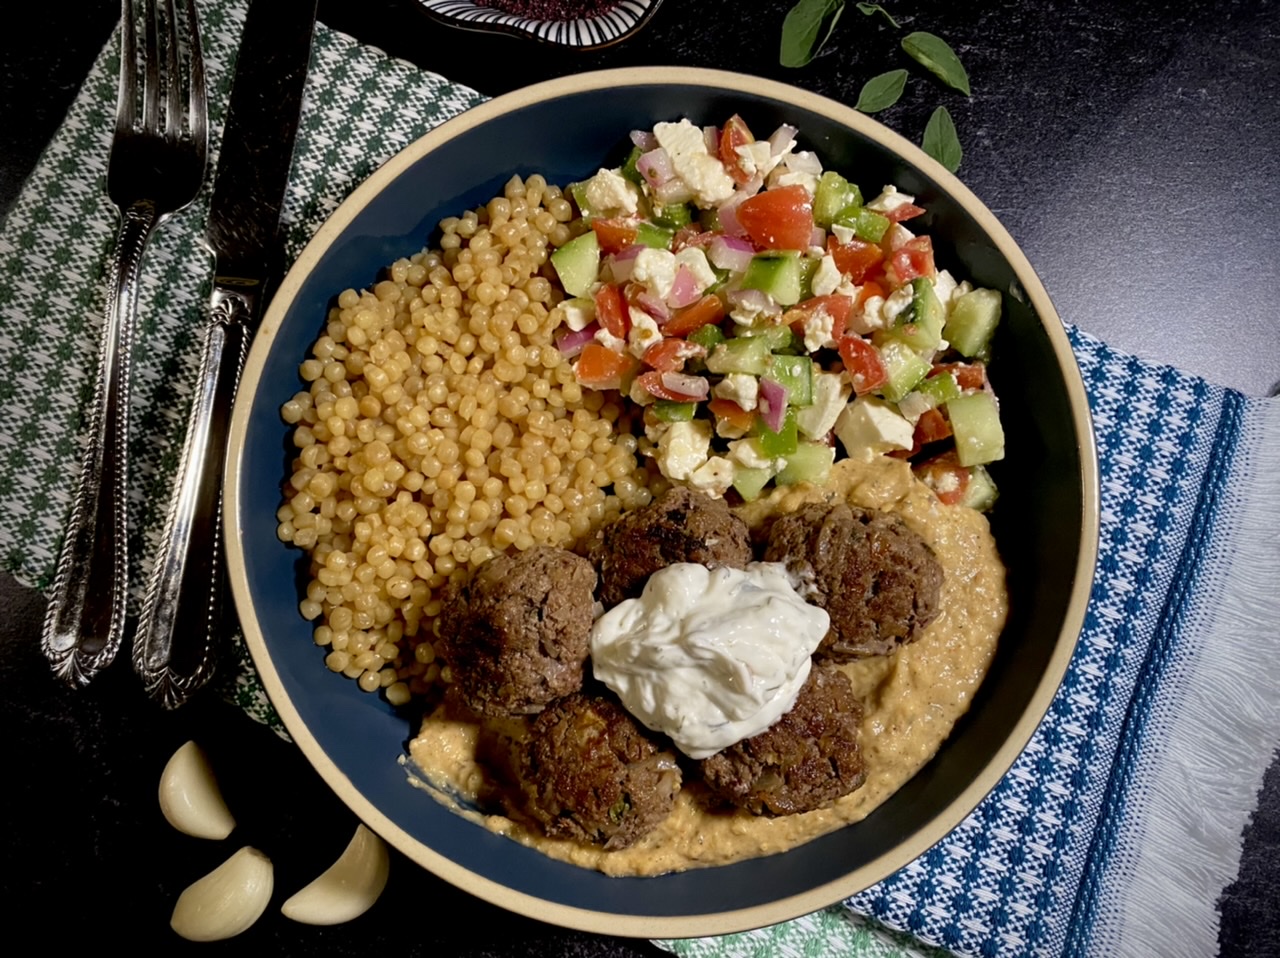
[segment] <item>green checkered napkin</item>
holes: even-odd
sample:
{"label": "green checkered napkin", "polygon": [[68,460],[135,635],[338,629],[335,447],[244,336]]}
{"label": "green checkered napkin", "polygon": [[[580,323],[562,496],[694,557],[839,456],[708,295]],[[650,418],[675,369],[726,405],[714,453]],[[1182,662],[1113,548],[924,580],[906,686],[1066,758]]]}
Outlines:
{"label": "green checkered napkin", "polygon": [[[49,586],[75,487],[82,420],[92,392],[117,218],[103,188],[114,117],[118,51],[115,37],[104,50],[0,231],[0,564],[21,583],[42,590]],[[348,193],[393,154],[441,122],[484,100],[482,96],[319,25],[284,212],[287,257],[292,258]],[[196,203],[160,227],[147,250],[142,277],[133,383],[130,491],[131,610],[140,607],[148,557],[154,555],[181,446],[211,279],[211,261],[200,243],[211,181]],[[716,956],[921,956],[934,953],[837,908],[767,929],[719,938],[658,942],[671,951],[700,958]],[[201,0],[199,7],[210,97],[213,167],[247,0]],[[283,731],[253,672],[243,643],[237,643],[242,667],[224,680],[224,694],[254,718]]]}

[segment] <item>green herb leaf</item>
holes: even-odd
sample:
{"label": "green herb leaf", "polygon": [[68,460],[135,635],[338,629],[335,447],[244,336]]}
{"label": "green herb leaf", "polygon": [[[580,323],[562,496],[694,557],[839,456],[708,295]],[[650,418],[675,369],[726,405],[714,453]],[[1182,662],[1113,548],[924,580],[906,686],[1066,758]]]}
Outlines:
{"label": "green herb leaf", "polygon": [[879,4],[860,2],[856,4],[858,10],[868,16],[881,15],[895,28],[900,28],[900,24],[892,17],[884,7]]}
{"label": "green herb leaf", "polygon": [[952,117],[945,107],[940,106],[932,114],[925,128],[922,144],[924,151],[948,170],[954,173],[961,163],[963,152]]}
{"label": "green herb leaf", "polygon": [[787,67],[802,67],[811,62],[829,38],[845,6],[844,0],[801,0],[788,11],[783,24],[780,52],[780,64]]}
{"label": "green herb leaf", "polygon": [[967,95],[971,93],[968,76],[958,57],[949,45],[939,37],[927,32],[913,32],[902,39],[902,47],[910,56],[925,67],[947,85]]}
{"label": "green herb leaf", "polygon": [[902,95],[908,75],[906,69],[899,69],[880,74],[867,81],[862,88],[855,109],[868,114],[879,112],[893,105]]}

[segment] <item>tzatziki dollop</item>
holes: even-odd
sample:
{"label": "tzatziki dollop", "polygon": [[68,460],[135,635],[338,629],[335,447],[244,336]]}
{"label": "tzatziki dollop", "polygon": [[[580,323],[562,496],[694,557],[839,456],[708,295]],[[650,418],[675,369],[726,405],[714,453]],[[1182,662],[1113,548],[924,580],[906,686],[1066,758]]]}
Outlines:
{"label": "tzatziki dollop", "polygon": [[630,713],[650,729],[666,734],[689,758],[702,759],[765,730],[790,709],[809,674],[812,654],[830,627],[826,611],[809,604],[794,590],[783,563],[750,563],[745,570],[677,562],[651,575],[640,597],[619,603],[596,620],[591,631],[591,654],[594,675],[616,693]]}

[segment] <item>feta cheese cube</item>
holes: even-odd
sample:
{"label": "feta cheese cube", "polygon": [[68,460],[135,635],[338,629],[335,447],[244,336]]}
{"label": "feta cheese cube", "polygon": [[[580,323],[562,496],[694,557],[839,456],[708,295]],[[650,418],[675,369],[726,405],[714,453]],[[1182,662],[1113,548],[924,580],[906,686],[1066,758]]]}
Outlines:
{"label": "feta cheese cube", "polygon": [[635,185],[622,177],[618,171],[601,168],[587,183],[585,189],[586,202],[593,212],[599,213],[620,211],[627,214],[637,213],[639,192]]}
{"label": "feta cheese cube", "polygon": [[814,376],[814,400],[811,406],[798,408],[796,412],[796,421],[798,429],[802,434],[812,439],[822,439],[832,430],[852,391],[851,387],[840,374],[820,372]]}
{"label": "feta cheese cube", "polygon": [[811,353],[823,348],[836,346],[834,335],[834,319],[824,305],[813,310],[805,320],[803,326],[805,348]]}
{"label": "feta cheese cube", "polygon": [[860,335],[864,335],[883,328],[885,324],[882,311],[885,301],[883,297],[873,295],[867,298],[860,311],[855,311],[850,315],[849,328]]}
{"label": "feta cheese cube", "polygon": [[675,254],[675,265],[677,269],[683,265],[690,273],[700,291],[712,285],[717,281],[717,276],[713,268],[708,261],[705,252],[699,247],[685,247]]}
{"label": "feta cheese cube", "polygon": [[847,244],[856,236],[856,232],[853,228],[839,224],[833,223],[830,230],[840,244]]}
{"label": "feta cheese cube", "polygon": [[872,396],[862,396],[845,406],[838,416],[834,426],[836,436],[842,444],[850,458],[870,461],[877,455],[897,449],[909,449],[913,447],[914,427],[887,402]]}
{"label": "feta cheese cube", "polygon": [[712,387],[712,391],[715,396],[733,401],[745,411],[751,411],[756,408],[758,400],[758,390],[759,384],[756,377],[745,373],[726,373],[723,378]]}
{"label": "feta cheese cube", "polygon": [[596,331],[593,338],[601,345],[614,352],[623,353],[627,351],[627,342],[621,338],[614,335],[602,327]]}
{"label": "feta cheese cube", "polygon": [[765,177],[776,165],[777,161],[772,155],[771,148],[767,140],[758,140],[735,147],[735,151],[741,160],[741,168],[749,176],[758,174]]}
{"label": "feta cheese cube", "polygon": [[672,480],[687,480],[697,468],[707,461],[710,445],[711,425],[703,419],[672,423],[659,439],[656,459],[663,475]]}
{"label": "feta cheese cube", "polygon": [[885,326],[893,325],[897,318],[906,308],[910,306],[914,298],[914,292],[911,285],[906,285],[894,291],[884,302],[882,308],[882,314]]}
{"label": "feta cheese cube", "polygon": [[768,469],[775,474],[785,466],[785,459],[777,458],[771,458],[762,452],[758,438],[752,437],[729,442],[730,459],[744,467],[749,468]]}
{"label": "feta cheese cube", "polygon": [[668,250],[646,247],[634,257],[631,277],[632,281],[646,286],[650,293],[664,300],[670,292],[674,281],[676,266],[675,256]]}
{"label": "feta cheese cube", "polygon": [[574,298],[563,301],[560,305],[563,315],[565,325],[572,331],[580,331],[590,324],[595,318],[595,309],[594,302],[587,298]]}
{"label": "feta cheese cube", "polygon": [[654,318],[644,311],[631,307],[629,311],[631,326],[628,336],[627,346],[631,354],[637,358],[642,358],[649,347],[663,338]]}
{"label": "feta cheese cube", "polygon": [[882,192],[872,200],[865,204],[865,208],[884,213],[888,213],[903,206],[914,204],[914,196],[900,192],[891,184],[883,187]]}
{"label": "feta cheese cube", "polygon": [[833,257],[829,254],[824,254],[811,279],[811,286],[814,296],[823,296],[833,294],[839,287],[844,278],[842,274],[836,266]]}
{"label": "feta cheese cube", "polygon": [[688,481],[690,486],[714,497],[722,497],[732,484],[736,474],[736,466],[730,461],[722,457],[712,456],[690,474]]}
{"label": "feta cheese cube", "polygon": [[734,183],[719,160],[708,153],[703,131],[684,118],[676,123],[657,123],[653,132],[660,146],[667,152],[676,175],[692,191],[696,204],[707,209],[728,198],[734,193]]}

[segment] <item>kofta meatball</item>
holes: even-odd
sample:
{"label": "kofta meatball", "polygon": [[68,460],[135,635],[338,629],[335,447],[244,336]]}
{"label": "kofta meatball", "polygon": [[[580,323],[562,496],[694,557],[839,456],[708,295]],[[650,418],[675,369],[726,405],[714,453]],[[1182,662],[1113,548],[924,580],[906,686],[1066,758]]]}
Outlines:
{"label": "kofta meatball", "polygon": [[862,786],[866,776],[859,746],[861,707],[848,678],[834,666],[815,663],[791,710],[764,731],[699,762],[703,779],[712,792],[731,804],[756,814],[787,815],[823,807]]}
{"label": "kofta meatball", "polygon": [[753,559],[748,528],[724,501],[678,485],[672,488],[645,507],[626,513],[600,531],[590,548],[590,555],[600,572],[600,599],[607,608],[627,599],[639,597],[650,574],[671,564],[684,562],[744,568]]}
{"label": "kofta meatball", "polygon": [[608,851],[627,847],[649,832],[671,813],[682,778],[675,754],[639,725],[621,705],[606,693],[580,692],[554,702],[534,720],[528,736],[512,754],[516,787],[504,796],[510,815],[530,821],[550,838],[564,838],[599,845]]}
{"label": "kofta meatball", "polygon": [[943,571],[930,546],[897,515],[855,508],[843,503],[812,503],[777,519],[771,528],[764,556],[765,561],[782,562],[801,583],[800,591],[810,601],[827,611],[831,620],[829,630],[814,655],[837,662],[890,653],[903,644],[914,641],[938,614]]}
{"label": "kofta meatball", "polygon": [[500,554],[479,567],[464,583],[446,589],[436,631],[453,676],[451,690],[465,707],[480,715],[498,717],[537,713],[553,700],[581,689],[593,615],[596,572],[589,561],[565,549],[539,546],[513,555]]}

